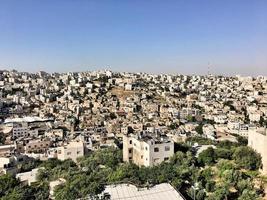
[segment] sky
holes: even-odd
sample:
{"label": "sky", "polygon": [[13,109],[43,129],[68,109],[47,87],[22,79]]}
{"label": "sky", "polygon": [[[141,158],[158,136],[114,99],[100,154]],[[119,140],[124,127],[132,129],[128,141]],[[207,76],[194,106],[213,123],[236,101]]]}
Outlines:
{"label": "sky", "polygon": [[37,72],[41,70],[50,72],[87,71],[102,69],[109,69],[115,71],[182,74],[205,74],[209,73],[224,75],[267,75],[267,0],[144,0],[27,0],[0,0],[0,69],[15,69],[20,71]]}

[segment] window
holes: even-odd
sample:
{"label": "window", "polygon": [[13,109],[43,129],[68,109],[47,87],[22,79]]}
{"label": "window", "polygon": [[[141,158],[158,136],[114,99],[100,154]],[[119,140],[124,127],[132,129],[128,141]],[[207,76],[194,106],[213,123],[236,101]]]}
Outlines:
{"label": "window", "polygon": [[129,160],[132,160],[132,157],[129,157]]}
{"label": "window", "polygon": [[154,152],[159,152],[159,148],[157,147],[155,147],[154,150]]}
{"label": "window", "polygon": [[129,153],[132,153],[132,151],[133,150],[129,149]]}
{"label": "window", "polygon": [[61,154],[61,150],[58,150],[58,154]]}
{"label": "window", "polygon": [[67,155],[71,155],[71,152],[67,152]]}
{"label": "window", "polygon": [[80,154],[80,151],[77,151],[77,154]]}
{"label": "window", "polygon": [[145,146],[145,150],[148,150],[147,146],[146,148]]}
{"label": "window", "polygon": [[164,160],[165,161],[169,160],[169,157],[165,157]]}
{"label": "window", "polygon": [[165,151],[170,151],[170,146],[165,146]]}
{"label": "window", "polygon": [[129,143],[132,144],[132,140],[130,140]]}
{"label": "window", "polygon": [[143,155],[141,155],[141,159],[143,159]]}

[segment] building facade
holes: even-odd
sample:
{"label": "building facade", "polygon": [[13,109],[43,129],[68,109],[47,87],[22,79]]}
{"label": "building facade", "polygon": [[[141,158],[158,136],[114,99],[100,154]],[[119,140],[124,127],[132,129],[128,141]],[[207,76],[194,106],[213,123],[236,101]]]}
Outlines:
{"label": "building facade", "polygon": [[174,143],[170,140],[166,138],[161,138],[151,137],[147,135],[140,136],[132,135],[124,135],[123,140],[123,161],[128,162],[132,162],[139,166],[145,166],[147,167],[156,165],[164,161],[168,161],[170,158],[174,153]]}
{"label": "building facade", "polygon": [[79,141],[80,142],[73,141],[69,142],[69,143],[59,147],[49,149],[48,152],[49,159],[50,158],[56,158],[63,161],[64,160],[68,159],[72,159],[75,163],[76,162],[78,157],[84,156],[85,153],[84,148],[85,148],[84,143]]}
{"label": "building facade", "polygon": [[252,148],[257,152],[261,154],[262,160],[262,170],[261,168],[262,173],[267,174],[267,132],[266,128],[261,128],[254,131],[249,132],[248,137],[248,145]]}

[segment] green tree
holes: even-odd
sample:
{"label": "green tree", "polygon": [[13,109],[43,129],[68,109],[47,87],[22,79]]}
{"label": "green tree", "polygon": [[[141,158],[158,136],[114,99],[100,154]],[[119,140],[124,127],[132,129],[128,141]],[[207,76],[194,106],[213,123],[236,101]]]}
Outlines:
{"label": "green tree", "polygon": [[34,191],[28,186],[24,186],[21,184],[22,185],[18,185],[13,188],[9,192],[4,195],[6,196],[2,196],[1,200],[23,200],[27,199],[32,200],[30,199],[35,199],[34,196]]}
{"label": "green tree", "polygon": [[236,185],[241,178],[241,174],[240,171],[232,169],[228,170],[228,169],[224,171],[223,170],[222,176],[222,180],[226,183],[227,183],[232,186],[236,186]]}
{"label": "green tree", "polygon": [[230,191],[229,190],[230,186],[228,184],[225,184],[217,186],[214,192],[214,193],[211,194],[208,198],[208,200],[224,200],[228,199],[229,195],[230,195]]}
{"label": "green tree", "polygon": [[202,135],[203,133],[203,124],[199,124],[196,128],[197,129],[195,129],[198,134]]}
{"label": "green tree", "polygon": [[[134,181],[135,178],[138,179],[138,167],[135,165],[126,163],[119,166],[118,167],[113,173],[112,172],[108,178],[109,182],[119,182],[124,180],[125,181]],[[143,178],[142,176],[143,180],[145,180],[144,177]]]}
{"label": "green tree", "polygon": [[37,182],[32,184],[31,186],[33,195],[34,195],[34,199],[39,200],[44,200],[49,199],[49,186],[48,182],[44,181],[40,181],[42,182]]}
{"label": "green tree", "polygon": [[222,148],[217,148],[216,150],[215,148],[216,158],[218,159],[222,159],[220,158],[225,159],[231,159],[232,155],[232,151],[228,149]]}
{"label": "green tree", "polygon": [[0,196],[5,196],[5,194],[6,194],[13,190],[14,188],[15,187],[19,185],[19,181],[15,178],[8,174],[0,176]]}
{"label": "green tree", "polygon": [[208,145],[215,144],[215,142],[207,138],[202,137],[198,137],[199,136],[195,137],[190,137],[186,139],[186,142],[190,144],[199,143],[197,144],[204,145]]}
{"label": "green tree", "polygon": [[216,154],[213,148],[212,147],[208,147],[207,149],[201,152],[198,156],[198,162],[201,166],[214,164],[215,163],[216,155]]}
{"label": "green tree", "polygon": [[238,198],[238,200],[256,200],[258,197],[257,193],[253,190],[248,189],[244,189],[242,193]]}
{"label": "green tree", "polygon": [[249,147],[245,146],[240,146],[242,147],[237,147],[234,152],[233,157],[235,161],[239,167],[251,170],[256,170],[260,168],[261,164],[261,158],[260,154],[256,153],[254,150]]}
{"label": "green tree", "polygon": [[206,168],[201,171],[200,172],[198,178],[198,182],[202,184],[200,185],[203,185],[208,192],[210,192],[214,191],[215,184],[214,180],[213,182],[215,172],[214,171],[211,167],[208,167]]}
{"label": "green tree", "polygon": [[219,176],[222,177],[224,172],[224,171],[228,170],[232,170],[235,169],[235,166],[233,162],[228,160],[222,159],[216,164],[216,166],[219,172]]}
{"label": "green tree", "polygon": [[214,192],[215,188],[215,186],[216,182],[212,180],[208,180],[205,185],[205,188],[207,192]]}
{"label": "green tree", "polygon": [[199,189],[195,190],[191,187],[192,188],[189,188],[187,192],[189,196],[193,199],[195,198],[197,200],[204,200],[206,196],[206,194],[204,190],[203,189]]}
{"label": "green tree", "polygon": [[236,188],[239,192],[240,196],[243,192],[243,191],[247,189],[248,190],[253,190],[253,186],[252,181],[251,179],[242,179],[238,181]]}
{"label": "green tree", "polygon": [[237,136],[237,140],[239,145],[246,146],[247,146],[248,142],[248,139],[242,136]]}

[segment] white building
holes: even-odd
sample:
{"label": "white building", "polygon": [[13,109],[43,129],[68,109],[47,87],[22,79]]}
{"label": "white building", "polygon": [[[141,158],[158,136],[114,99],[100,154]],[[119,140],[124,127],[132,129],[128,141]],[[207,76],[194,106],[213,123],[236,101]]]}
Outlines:
{"label": "white building", "polygon": [[125,86],[125,90],[132,90],[132,84],[126,84]]}
{"label": "white building", "polygon": [[222,114],[214,116],[214,121],[217,123],[223,124],[227,122],[227,116]]}
{"label": "white building", "polygon": [[249,146],[255,150],[257,152],[261,154],[262,160],[262,165],[263,163],[262,169],[261,169],[264,174],[267,174],[267,132],[266,128],[261,128],[254,131],[249,132],[248,137],[248,146]]}
{"label": "white building", "polygon": [[261,117],[261,113],[256,111],[254,112],[249,113],[249,118],[251,122],[259,122]]}
{"label": "white building", "polygon": [[213,125],[209,124],[205,124],[203,127],[203,134],[208,138],[214,140],[216,137],[216,130]]}
{"label": "white building", "polygon": [[189,116],[196,117],[194,116],[200,115],[200,111],[199,109],[189,108],[182,108],[184,109],[180,110],[180,114],[179,114],[181,119],[185,119]]}
{"label": "white building", "polygon": [[250,132],[254,132],[256,127],[252,125],[245,124],[238,122],[233,121],[229,121],[227,125],[228,130],[227,131],[232,134],[236,134],[244,137],[248,137],[249,133]]}
{"label": "white building", "polygon": [[168,161],[170,158],[174,153],[174,143],[170,139],[161,137],[151,137],[150,135],[142,134],[144,135],[139,134],[139,136],[133,135],[129,135],[128,137],[126,134],[123,138],[123,161],[128,162],[132,162],[138,165],[139,166],[152,166],[160,163],[164,161]]}
{"label": "white building", "polygon": [[37,177],[38,171],[40,168],[35,168],[28,172],[19,173],[16,175],[16,179],[17,177],[21,182],[25,182],[26,183],[29,185],[31,185],[31,183],[33,183],[37,181]]}
{"label": "white building", "polygon": [[15,175],[16,174],[18,170],[17,171],[17,166],[22,164],[28,161],[28,157],[24,155],[15,155],[17,156],[1,157],[0,158],[0,173],[7,174],[7,173]]}
{"label": "white building", "polygon": [[84,143],[79,141],[72,141],[62,146],[54,148],[50,148],[48,151],[48,156],[51,158],[56,158],[60,160],[72,159],[75,163],[76,162],[78,157],[84,156]]}

